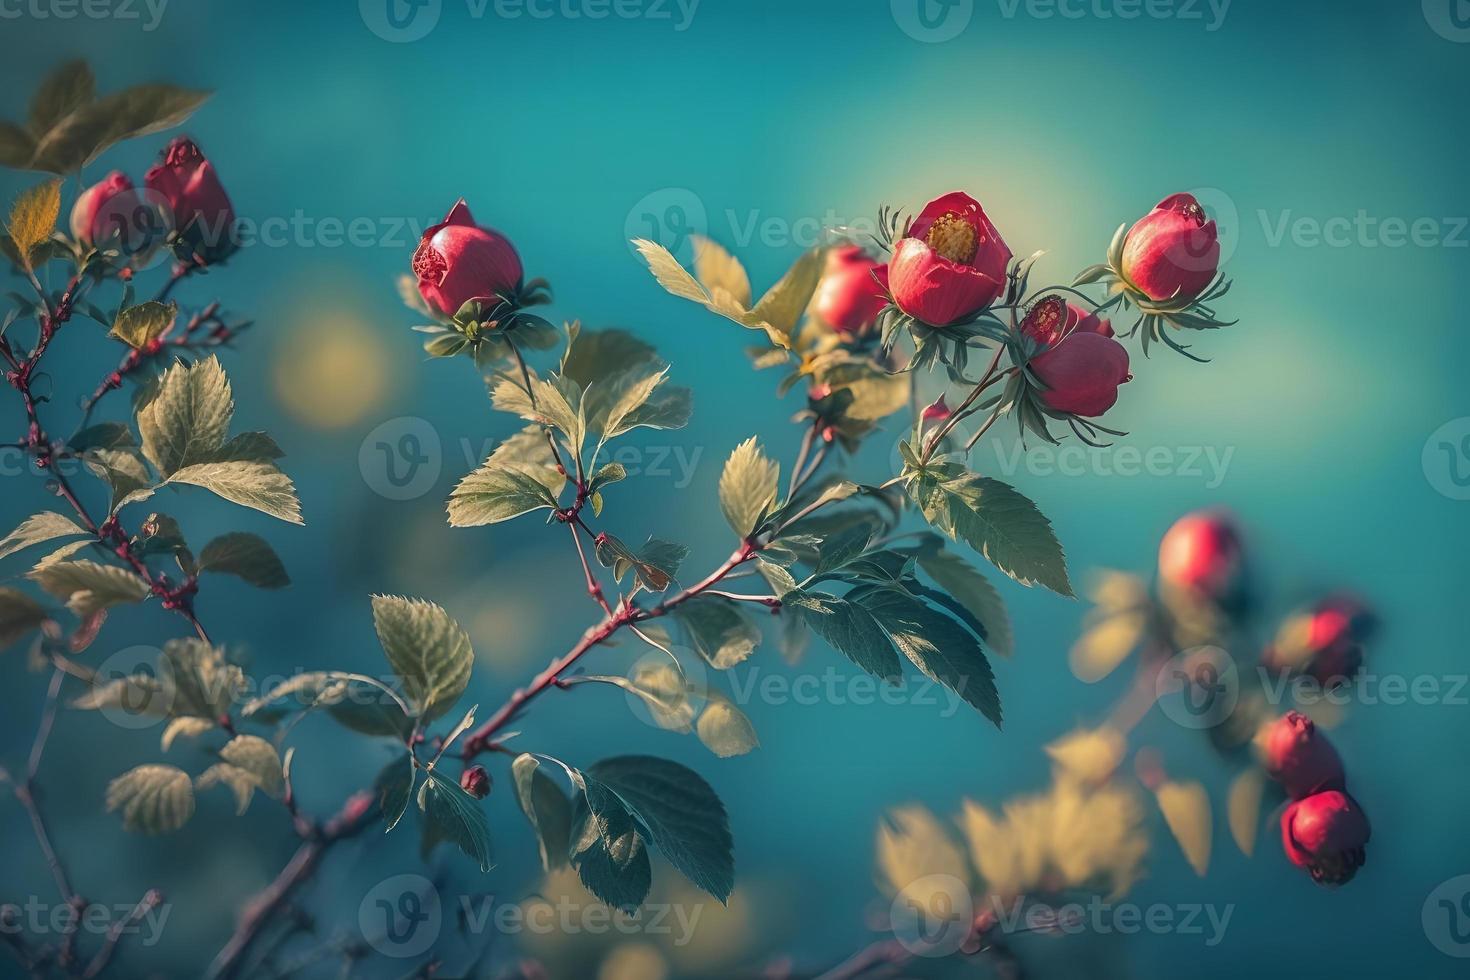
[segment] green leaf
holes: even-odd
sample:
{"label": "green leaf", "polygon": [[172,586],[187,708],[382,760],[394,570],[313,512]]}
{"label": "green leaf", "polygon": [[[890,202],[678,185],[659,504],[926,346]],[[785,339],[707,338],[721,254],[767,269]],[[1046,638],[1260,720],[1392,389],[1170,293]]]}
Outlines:
{"label": "green leaf", "polygon": [[0,166],[16,169],[26,169],[35,152],[35,142],[27,131],[11,123],[0,121]]}
{"label": "green leaf", "polygon": [[739,445],[726,463],[719,484],[721,506],[732,530],[743,539],[750,537],[774,505],[778,491],[779,465],[764,455],[754,436]]}
{"label": "green leaf", "polygon": [[126,424],[119,422],[102,422],[84,429],[69,441],[70,448],[75,452],[80,453],[95,449],[112,449],[135,448],[136,444],[131,431]]}
{"label": "green leaf", "polygon": [[83,462],[94,474],[107,483],[111,492],[110,515],[128,504],[146,499],[153,494],[151,478],[143,461],[134,451],[102,448],[94,448],[87,451],[83,456]]}
{"label": "green leaf", "polygon": [[849,594],[849,600],[860,604],[872,614],[900,651],[927,676],[953,690],[999,728],[1002,722],[1001,706],[992,671],[978,641],[956,621],[920,601],[894,589],[864,587]]}
{"label": "green leaf", "polygon": [[220,757],[227,763],[247,773],[258,788],[273,797],[279,797],[284,790],[284,778],[281,760],[276,748],[265,739],[252,735],[237,735],[220,750]]}
{"label": "green leaf", "polygon": [[429,850],[440,841],[447,841],[455,844],[468,856],[476,860],[482,872],[488,872],[494,866],[488,821],[478,802],[461,788],[457,781],[434,768],[426,770],[426,777],[419,789],[418,803],[425,816],[425,851]]}
{"label": "green leaf", "polygon": [[79,616],[84,617],[119,604],[140,602],[152,592],[148,582],[132,571],[87,560],[56,562],[36,567],[28,575],[51,595],[65,600],[69,609]]}
{"label": "green leaf", "polygon": [[1013,631],[1005,605],[998,592],[985,578],[960,556],[938,547],[918,552],[918,563],[925,573],[950,594],[983,626],[982,638],[986,640],[991,648],[1004,657],[1012,657],[1014,646]]}
{"label": "green leaf", "polygon": [[670,662],[641,662],[633,668],[630,676],[612,675],[579,675],[579,680],[612,684],[640,698],[648,709],[653,721],[665,730],[688,734],[692,729],[696,709],[690,698],[689,682],[683,673]]}
{"label": "green leaf", "polygon": [[909,491],[931,525],[955,539],[969,544],[1012,578],[1026,586],[1037,582],[1065,596],[1073,595],[1066,568],[1065,556],[1049,521],[1028,498],[1003,482],[969,473],[942,481],[928,472],[912,480]]}
{"label": "green leaf", "polygon": [[749,323],[763,328],[780,346],[787,347],[789,343],[783,343],[776,338],[789,339],[809,305],[820,281],[826,255],[822,249],[813,249],[802,254],[786,273],[758,302],[747,318]]}
{"label": "green leaf", "polygon": [[79,59],[65,63],[48,75],[37,89],[31,101],[28,124],[29,131],[39,138],[72,112],[92,101],[95,96],[95,79],[87,62]]}
{"label": "green leaf", "polygon": [[699,280],[712,296],[721,297],[743,308],[749,307],[752,300],[752,291],[748,276],[741,263],[718,243],[702,235],[692,235],[691,239],[694,252],[695,273]]}
{"label": "green leaf", "polygon": [[303,524],[299,500],[292,480],[272,463],[260,462],[231,461],[202,463],[186,466],[171,473],[165,482],[169,484],[189,484],[208,490],[229,501],[293,524]]}
{"label": "green leaf", "polygon": [[735,604],[722,598],[702,596],[687,601],[676,607],[673,614],[684,627],[689,644],[716,669],[725,670],[745,660],[759,645],[761,638],[760,630]]}
{"label": "green leaf", "polygon": [[565,866],[569,859],[572,808],[569,798],[552,779],[540,771],[538,759],[529,754],[522,754],[515,759],[512,765],[513,780],[518,803],[536,835],[543,868],[549,872]]}
{"label": "green leaf", "polygon": [[217,358],[212,356],[192,365],[177,362],[163,374],[156,395],[138,413],[137,419],[144,453],[160,474],[169,477],[182,468],[211,461],[214,453],[223,446],[234,410],[230,384]]}
{"label": "green leaf", "polygon": [[428,721],[437,718],[452,708],[467,686],[473,665],[474,655],[467,634],[442,608],[428,601],[392,596],[377,595],[372,598],[375,627],[388,661],[402,681],[409,700]]}
{"label": "green leaf", "polygon": [[[118,708],[136,716],[169,718],[172,708],[172,695],[165,683],[151,674],[139,673],[103,681],[100,672],[93,680],[93,688],[71,701],[71,707],[81,710],[94,710]],[[196,718],[211,728],[216,724],[212,719]]]}
{"label": "green leaf", "polygon": [[171,302],[166,304],[151,300],[120,311],[108,335],[124,342],[134,349],[140,349],[163,334],[175,321],[178,310],[177,303]]}
{"label": "green leaf", "polygon": [[614,802],[603,821],[589,814],[583,797],[579,795],[574,813],[580,814],[580,820],[575,817],[571,861],[583,885],[599,900],[617,909],[633,910],[644,902],[651,887],[651,866],[647,848],[637,832],[632,817],[608,791],[596,784],[587,788]]}
{"label": "green leaf", "polygon": [[152,835],[176,831],[188,822],[194,811],[195,803],[192,783],[187,773],[172,766],[152,764],[137,767],[111,781],[106,791],[106,807],[109,812],[120,811],[125,830]]}
{"label": "green leaf", "polygon": [[783,606],[798,612],[804,622],[836,650],[866,672],[881,679],[896,683],[902,674],[901,662],[891,643],[873,615],[861,605],[824,593],[814,592],[783,596]]}
{"label": "green leaf", "polygon": [[277,589],[289,585],[290,580],[281,561],[269,544],[258,535],[242,532],[233,532],[214,539],[204,546],[198,557],[198,570],[235,575],[250,584],[263,589]]}
{"label": "green leaf", "polygon": [[33,630],[37,628],[49,618],[44,608],[24,593],[10,587],[0,587],[0,650],[6,649]]}
{"label": "green leaf", "polygon": [[492,405],[495,409],[512,413],[533,422],[555,428],[564,434],[575,449],[579,451],[585,436],[585,425],[580,408],[582,395],[577,385],[565,379],[541,380],[532,374],[529,395],[519,382],[504,377],[492,390]]}
{"label": "green leaf", "polygon": [[83,105],[69,114],[40,138],[29,168],[64,174],[77,170],[93,160],[104,150],[120,141],[158,132],[182,124],[208,97],[210,93],[188,90],[161,83],[136,86]]}
{"label": "green leaf", "polygon": [[553,500],[559,496],[566,483],[566,476],[555,467],[546,434],[541,426],[533,424],[526,427],[500,443],[489,457],[489,463],[500,464],[509,469],[528,475],[547,488]]}
{"label": "green leaf", "polygon": [[398,824],[406,812],[412,793],[416,772],[412,755],[405,753],[383,768],[375,782],[375,788],[386,825],[385,832],[391,832]]}
{"label": "green leaf", "polygon": [[190,716],[216,720],[229,713],[230,709],[246,688],[246,680],[241,669],[227,661],[223,651],[197,638],[179,638],[166,642],[160,662],[160,674],[164,687],[165,702],[173,716]]}
{"label": "green leaf", "polygon": [[759,740],[752,724],[747,716],[731,702],[722,696],[711,696],[708,704],[699,717],[696,728],[700,741],[719,757],[725,758],[747,754],[759,746]]}
{"label": "green leaf", "polygon": [[624,384],[606,408],[606,418],[597,421],[603,442],[640,427],[659,429],[674,429],[686,426],[692,413],[692,392],[688,387],[666,386],[667,369]]}
{"label": "green leaf", "polygon": [[26,519],[15,530],[0,540],[0,558],[4,558],[33,545],[63,537],[88,536],[86,531],[69,518],[56,512],[44,511]]}
{"label": "green leaf", "polygon": [[646,756],[624,756],[603,760],[590,767],[587,774],[610,789],[637,820],[640,830],[680,872],[695,884],[724,903],[734,886],[733,844],[725,808],[713,790],[698,774],[672,761]]}
{"label": "green leaf", "polygon": [[206,719],[193,717],[178,717],[170,720],[161,736],[160,743],[162,751],[167,752],[178,737],[195,738],[215,729],[216,723]]}
{"label": "green leaf", "polygon": [[256,431],[242,433],[232,437],[209,457],[211,462],[230,462],[234,461],[255,462],[272,462],[284,457],[285,453],[268,433]]}
{"label": "green leaf", "polygon": [[236,815],[243,815],[248,809],[258,786],[254,778],[249,772],[227,763],[217,763],[200,774],[195,781],[195,789],[202,791],[221,785],[229,788],[236,799]]}
{"label": "green leaf", "polygon": [[537,510],[556,508],[557,501],[545,483],[526,465],[492,458],[477,470],[463,478],[452,492],[448,504],[449,525],[456,527],[480,526],[502,522]]}
{"label": "green leaf", "polygon": [[637,552],[631,551],[620,539],[608,534],[601,534],[594,552],[600,564],[613,570],[615,581],[620,583],[627,572],[632,569],[644,588],[656,593],[665,591],[672,582],[688,553],[687,547],[651,537]]}

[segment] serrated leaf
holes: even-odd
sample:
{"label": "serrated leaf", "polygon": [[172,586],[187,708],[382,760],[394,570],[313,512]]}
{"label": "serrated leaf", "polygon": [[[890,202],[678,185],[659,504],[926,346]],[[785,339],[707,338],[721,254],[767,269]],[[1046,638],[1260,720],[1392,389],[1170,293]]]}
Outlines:
{"label": "serrated leaf", "polygon": [[7,226],[7,231],[21,265],[28,269],[33,267],[32,252],[36,247],[49,240],[56,224],[60,209],[60,180],[52,180],[29,189],[18,196],[11,208]]}
{"label": "serrated leaf", "polygon": [[555,508],[558,502],[545,483],[528,466],[493,458],[477,470],[463,478],[451,493],[447,508],[450,525],[456,527],[480,526],[502,522],[538,510]]}
{"label": "serrated leaf", "polygon": [[611,790],[638,821],[640,830],[683,875],[723,903],[727,900],[734,884],[733,844],[725,808],[711,787],[696,773],[676,763],[650,756],[625,756],[602,760],[589,768],[587,774]]}
{"label": "serrated leaf", "polygon": [[730,601],[716,597],[699,596],[676,607],[673,614],[683,626],[690,646],[712,666],[719,670],[729,669],[749,657],[760,643],[761,633],[757,626],[738,608]]}
{"label": "serrated leaf", "polygon": [[375,627],[388,661],[402,681],[409,700],[428,721],[437,718],[452,708],[467,686],[475,657],[467,634],[442,608],[426,600],[379,595],[372,598]]}
{"label": "serrated leaf", "polygon": [[699,281],[711,295],[747,309],[752,301],[752,291],[748,276],[739,260],[713,240],[701,235],[692,235],[691,239],[694,253],[695,273]]}
{"label": "serrated leaf", "polygon": [[161,736],[160,745],[162,751],[167,752],[179,737],[196,738],[215,729],[216,724],[208,719],[193,717],[178,717],[170,720]]}
{"label": "serrated leaf", "polygon": [[134,452],[122,449],[95,448],[87,451],[83,456],[83,461],[91,472],[108,484],[111,491],[109,513],[114,513],[127,504],[144,500],[153,493],[152,481],[143,460]]}
{"label": "serrated leaf", "polygon": [[0,650],[4,650],[46,621],[48,617],[45,609],[24,593],[10,587],[0,587]]}
{"label": "serrated leaf", "polygon": [[566,866],[569,858],[572,809],[570,799],[552,779],[540,771],[538,759],[529,754],[522,754],[515,759],[512,765],[513,780],[518,803],[536,835],[543,868],[547,872]]}
{"label": "serrated leaf", "polygon": [[0,560],[31,546],[59,538],[79,535],[88,536],[88,532],[64,515],[50,511],[43,511],[28,518],[9,534],[0,540]]}
{"label": "serrated leaf", "polygon": [[138,305],[121,310],[113,324],[108,335],[124,342],[134,349],[142,348],[165,332],[175,321],[178,310],[177,304],[173,302],[166,304],[150,300]]}
{"label": "serrated leaf", "polygon": [[759,739],[750,720],[737,706],[722,696],[712,696],[705,709],[700,715],[695,729],[701,742],[719,757],[726,758],[743,755],[759,747]]}
{"label": "serrated leaf", "polygon": [[600,439],[602,443],[640,427],[664,430],[681,428],[687,424],[692,414],[693,398],[691,388],[666,384],[667,374],[665,370],[632,381],[624,385],[607,405],[605,418],[598,418],[592,424],[601,432]]}
{"label": "serrated leaf", "polygon": [[978,641],[955,620],[912,597],[893,589],[864,587],[849,594],[848,599],[859,603],[873,615],[898,649],[927,676],[953,690],[999,728],[1002,722],[1000,700],[993,673]]}
{"label": "serrated leaf", "polygon": [[1026,496],[998,480],[967,473],[944,481],[928,473],[911,481],[910,492],[931,525],[956,540],[969,544],[1014,580],[1026,585],[1039,583],[1066,597],[1073,595],[1066,568],[1065,557],[1049,521]]}
{"label": "serrated leaf", "polygon": [[575,383],[565,379],[541,379],[531,375],[529,394],[519,382],[506,378],[497,383],[492,391],[492,406],[498,410],[513,413],[527,420],[555,428],[564,435],[575,449],[579,450],[585,436],[584,420],[580,410],[582,397],[580,389]]}
{"label": "serrated leaf", "polygon": [[747,538],[755,531],[774,505],[778,491],[779,465],[765,456],[754,436],[739,445],[725,464],[719,484],[719,492],[722,509],[730,526],[742,539]]}
{"label": "serrated leaf", "polygon": [[1009,657],[1013,654],[1014,644],[1013,632],[1009,616],[1003,601],[993,586],[964,559],[940,548],[919,551],[918,562],[923,571],[973,615],[983,627],[983,637],[992,649],[1002,656]]}
{"label": "serrated leaf", "polygon": [[802,621],[834,648],[867,673],[895,684],[902,674],[901,663],[892,643],[873,615],[861,605],[824,593],[800,593],[783,597],[783,604],[801,617]]}
{"label": "serrated leaf", "polygon": [[180,829],[193,815],[195,803],[192,783],[187,773],[172,766],[151,764],[137,767],[111,781],[106,792],[106,807],[109,812],[120,811],[125,830],[147,834],[169,833]]}
{"label": "serrated leaf", "polygon": [[[584,886],[597,898],[613,908],[630,911],[643,904],[651,887],[651,865],[647,848],[635,827],[632,818],[610,793],[596,784],[592,789],[616,803],[607,822],[587,814],[588,809],[580,795],[577,801],[577,810],[583,817],[578,821],[575,817],[571,862]],[[613,820],[617,821],[605,835],[598,829]]]}
{"label": "serrated leaf", "polygon": [[246,772],[261,790],[273,797],[278,797],[285,788],[281,760],[275,747],[265,739],[252,735],[237,735],[220,750],[220,757],[226,762]]}
{"label": "serrated leaf", "polygon": [[119,604],[140,602],[152,592],[149,584],[136,573],[119,567],[102,565],[89,560],[52,562],[33,569],[28,576],[53,596],[66,601],[68,608],[78,615],[84,617]]}
{"label": "serrated leaf", "polygon": [[429,769],[419,790],[418,803],[425,816],[425,850],[431,849],[438,841],[447,841],[455,844],[468,856],[477,861],[482,872],[491,871],[493,860],[488,820],[478,802],[461,788],[457,781],[435,769]]}
{"label": "serrated leaf", "polygon": [[138,413],[137,420],[144,454],[161,475],[168,477],[185,467],[209,462],[214,454],[224,445],[234,408],[230,384],[217,357],[211,356],[193,364],[176,363],[167,370],[160,380],[156,394]]}
{"label": "serrated leaf", "polygon": [[282,562],[269,544],[258,535],[242,532],[233,532],[214,539],[204,546],[198,557],[197,566],[199,572],[209,571],[234,575],[259,588],[268,589],[283,588],[291,583]]}
{"label": "serrated leaf", "polygon": [[749,325],[761,326],[778,346],[789,347],[791,335],[808,307],[820,281],[826,256],[822,249],[811,249],[798,258],[783,276],[760,300],[748,316]]}
{"label": "serrated leaf", "polygon": [[[758,329],[765,332],[772,344],[785,348],[791,347],[791,333],[796,320],[785,323],[789,304],[794,302],[805,281],[805,266],[800,280],[785,285],[778,284],[753,311],[724,288],[709,290],[690,274],[664,246],[648,240],[636,239],[632,243],[647,262],[657,281],[671,294],[698,303],[707,309],[748,329]],[[767,308],[762,313],[761,304]],[[808,303],[811,292],[807,292]]]}
{"label": "serrated leaf", "polygon": [[293,524],[303,524],[298,497],[292,480],[274,464],[265,462],[230,461],[202,463],[186,466],[171,473],[165,482],[169,484],[188,484],[208,490],[229,501]]}
{"label": "serrated leaf", "polygon": [[245,689],[246,681],[242,670],[227,660],[223,651],[197,638],[178,638],[165,643],[160,661],[160,677],[164,685],[170,712],[174,715],[186,715],[216,720],[225,715]]}

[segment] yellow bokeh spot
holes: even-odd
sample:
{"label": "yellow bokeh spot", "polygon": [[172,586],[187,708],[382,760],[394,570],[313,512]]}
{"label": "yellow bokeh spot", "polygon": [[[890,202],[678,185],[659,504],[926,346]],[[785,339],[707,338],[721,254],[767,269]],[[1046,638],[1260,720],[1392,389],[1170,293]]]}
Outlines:
{"label": "yellow bokeh spot", "polygon": [[317,429],[340,429],[358,422],[383,400],[389,386],[389,358],[381,340],[366,323],[351,314],[338,311],[306,314],[301,323],[283,332],[286,339],[276,351],[273,371],[276,394],[284,408],[298,421]]}

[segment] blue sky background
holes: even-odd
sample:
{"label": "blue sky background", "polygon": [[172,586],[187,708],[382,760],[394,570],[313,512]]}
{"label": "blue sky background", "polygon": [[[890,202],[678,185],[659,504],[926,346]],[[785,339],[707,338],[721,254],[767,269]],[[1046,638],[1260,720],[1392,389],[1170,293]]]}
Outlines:
{"label": "blue sky background", "polygon": [[[638,442],[694,463],[690,477],[643,475],[610,494],[607,525],[630,540],[652,532],[689,544],[692,568],[712,567],[730,548],[713,494],[723,456],[753,432],[788,461],[800,435],[769,377],[746,368],[743,331],[661,293],[625,244],[629,236],[701,230],[739,253],[759,287],[779,274],[823,224],[867,221],[883,203],[913,208],[953,188],[978,196],[1016,253],[1047,249],[1040,276],[1058,282],[1101,258],[1113,230],[1173,191],[1194,190],[1223,223],[1236,327],[1199,340],[1208,366],[1159,352],[1142,360],[1109,423],[1130,431],[1129,446],[1213,450],[1224,474],[1006,473],[1055,520],[1075,571],[1107,566],[1149,573],[1160,533],[1187,509],[1225,504],[1241,518],[1268,589],[1264,626],[1330,587],[1369,595],[1387,624],[1370,657],[1379,672],[1442,678],[1465,674],[1466,503],[1449,495],[1448,459],[1424,448],[1439,427],[1470,415],[1461,289],[1470,255],[1467,125],[1455,97],[1470,76],[1470,44],[1440,3],[1326,2],[1159,5],[1169,16],[1113,17],[1126,3],[1025,4],[980,0],[953,8],[949,40],[925,39],[901,1],[701,0],[689,18],[671,3],[594,21],[584,0],[561,0],[548,17],[445,0],[422,39],[394,40],[371,3],[172,3],[160,16],[57,19],[54,7],[5,7],[0,115],[19,119],[35,79],[67,56],[91,59],[104,90],[160,79],[217,91],[186,128],[212,157],[243,218],[296,227],[177,292],[186,307],[217,297],[258,324],[227,364],[240,406],[237,425],[275,432],[303,497],[308,526],[294,529],[192,494],[166,502],[195,542],[237,526],[269,536],[296,582],[280,595],[214,582],[200,600],[201,618],[262,673],[331,667],[378,670],[367,595],[395,591],[439,600],[473,632],[480,663],[470,696],[490,706],[573,641],[590,618],[563,541],[535,523],[451,532],[441,514],[449,488],[512,423],[493,414],[467,362],[426,363],[394,290],[421,228],[465,195],[478,219],[512,236],[530,273],[554,282],[553,316],[632,328],[656,343],[697,398],[691,427]],[[751,950],[822,964],[863,943],[871,905],[873,832],[884,808],[916,800],[948,815],[968,796],[993,804],[1046,783],[1043,744],[1077,724],[1099,721],[1124,681],[1083,686],[1065,666],[1085,605],[1006,584],[1019,641],[1015,660],[998,664],[1007,730],[924,706],[748,705],[763,748],[722,762],[693,741],[636,723],[615,691],[552,692],[522,726],[540,749],[579,764],[626,751],[668,755],[703,771],[731,807]],[[1333,736],[1376,829],[1369,864],[1349,888],[1327,893],[1287,866],[1269,826],[1254,860],[1242,858],[1224,834],[1223,774],[1204,745],[1157,716],[1139,734],[1214,793],[1217,840],[1209,877],[1197,879],[1161,828],[1137,902],[1234,904],[1226,941],[1208,949],[1193,935],[1092,938],[1037,943],[1045,976],[1194,976],[1459,975],[1420,924],[1423,901],[1439,882],[1470,871],[1464,755],[1470,707],[1465,704],[1357,706]],[[99,806],[107,777],[157,756],[156,731],[122,734],[98,718],[64,715],[45,784],[76,877],[97,901],[131,902],[142,884],[160,884],[177,902],[166,943],[127,962],[181,971],[222,939],[237,901],[266,882],[291,849],[279,811],[261,800],[239,821],[213,796],[183,834],[159,841],[123,837]],[[304,729],[297,763],[303,806],[321,813],[376,773],[382,755],[317,720]],[[377,426],[417,418],[439,439],[438,476],[417,499],[386,500],[359,452]],[[360,896],[381,878],[420,867],[406,834],[340,858],[317,892],[324,921],[351,927]],[[534,887],[535,853],[499,766],[490,806],[502,863],[486,882],[455,881],[512,898]],[[117,356],[79,320],[53,353],[60,414]],[[18,761],[44,685],[14,652],[0,661],[7,762]],[[45,883],[19,808],[0,800],[8,894]],[[177,621],[154,607],[114,615],[94,657],[175,634]],[[9,466],[0,489],[0,523],[8,527],[49,502],[39,482]],[[110,151],[88,176],[117,166],[139,177],[164,140],[155,136]],[[884,479],[895,432],[874,439],[856,472]],[[332,219],[370,229],[356,246],[333,238]],[[843,668],[833,652],[817,648],[802,669]],[[1420,242],[1396,240],[1392,222],[1420,226]],[[7,199],[34,177],[2,174]],[[202,765],[204,754],[186,746],[170,761]],[[994,474],[1003,461],[981,448],[976,465]],[[772,648],[751,663],[783,672]]]}

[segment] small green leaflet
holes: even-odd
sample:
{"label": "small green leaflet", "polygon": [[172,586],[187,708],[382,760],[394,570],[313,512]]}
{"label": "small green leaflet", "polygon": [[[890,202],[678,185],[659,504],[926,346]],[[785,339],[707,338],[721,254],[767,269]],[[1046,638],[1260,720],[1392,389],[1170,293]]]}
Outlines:
{"label": "small green leaflet", "polygon": [[151,300],[120,311],[112,327],[109,335],[124,342],[134,349],[142,348],[166,332],[174,323],[178,310],[177,304],[173,302],[166,304]]}
{"label": "small green leaflet", "polygon": [[33,545],[64,537],[83,536],[89,534],[69,518],[56,512],[44,511],[26,519],[13,531],[0,540],[0,558],[4,558]]}
{"label": "small green leaflet", "polygon": [[184,467],[171,473],[166,482],[172,484],[188,484],[206,489],[227,500],[294,524],[303,524],[299,502],[294,485],[290,478],[272,463],[253,461],[226,461],[196,464]]}
{"label": "small green leaflet", "polygon": [[146,834],[161,834],[175,831],[188,822],[195,809],[193,786],[188,774],[172,766],[151,764],[137,767],[111,781],[106,791],[106,807],[109,812],[120,810],[125,830]]}
{"label": "small green leaflet", "polygon": [[214,539],[207,544],[198,556],[197,570],[235,575],[250,584],[262,589],[278,589],[289,585],[290,580],[281,561],[269,544],[257,535],[244,532],[233,532]]}
{"label": "small green leaflet", "polygon": [[962,558],[944,550],[935,537],[935,546],[918,552],[918,561],[922,570],[975,617],[984,628],[983,637],[994,651],[1004,657],[1012,656],[1014,647],[1013,630],[1003,601],[993,585]]}
{"label": "small green leaflet", "polygon": [[426,769],[424,781],[419,786],[418,804],[425,817],[424,848],[426,852],[441,840],[454,843],[468,856],[477,861],[482,872],[488,872],[494,866],[488,821],[478,802],[461,788],[457,781],[434,768]]}
{"label": "small green leaflet", "polygon": [[530,754],[522,754],[515,759],[512,765],[513,780],[518,802],[537,837],[543,868],[549,872],[568,864],[572,815],[571,803],[567,796],[553,780],[540,770],[538,760]]}
{"label": "small green leaflet", "polygon": [[452,492],[448,504],[449,525],[456,527],[480,526],[502,522],[537,510],[555,508],[558,502],[544,482],[530,472],[529,465],[492,459],[462,479]]}
{"label": "small green leaflet", "polygon": [[779,465],[764,455],[754,436],[739,445],[726,463],[719,484],[719,492],[722,509],[731,528],[743,539],[748,538],[758,527],[775,503],[778,491]]}
{"label": "small green leaflet", "polygon": [[191,365],[177,362],[163,374],[155,397],[139,410],[137,418],[144,453],[159,473],[167,477],[185,466],[211,461],[213,453],[224,445],[234,408],[230,384],[217,358],[213,356]]}
{"label": "small green leaflet", "polygon": [[728,669],[745,660],[759,645],[762,635],[758,627],[731,601],[715,597],[700,596],[683,603],[675,608],[673,614],[684,628],[689,644],[712,666],[720,670]]}
{"label": "small green leaflet", "polygon": [[134,572],[114,566],[106,566],[90,560],[60,561],[39,566],[30,572],[29,576],[51,595],[66,600],[68,608],[78,615],[84,617],[119,604],[140,602],[152,592],[149,584]]}
{"label": "small green leaflet", "polygon": [[440,607],[425,600],[379,595],[372,598],[375,626],[388,661],[402,681],[409,700],[428,721],[437,718],[452,708],[469,683],[474,656],[467,633]]}
{"label": "small green leaflet", "polygon": [[759,746],[759,739],[749,718],[727,698],[710,690],[707,707],[700,715],[695,729],[701,742],[720,758],[727,758],[746,754]]}
{"label": "small green leaflet", "polygon": [[375,782],[375,788],[386,825],[385,832],[391,832],[398,824],[406,812],[411,798],[416,770],[412,756],[405,753],[383,768]]}
{"label": "small green leaflet", "polygon": [[835,649],[867,673],[895,684],[902,674],[901,664],[892,644],[872,614],[861,605],[828,594],[815,592],[789,595],[783,598],[783,605],[800,615],[805,623]]}
{"label": "small green leaflet", "polygon": [[0,587],[0,651],[4,650],[45,622],[48,617],[45,609],[24,593],[9,587]]}

